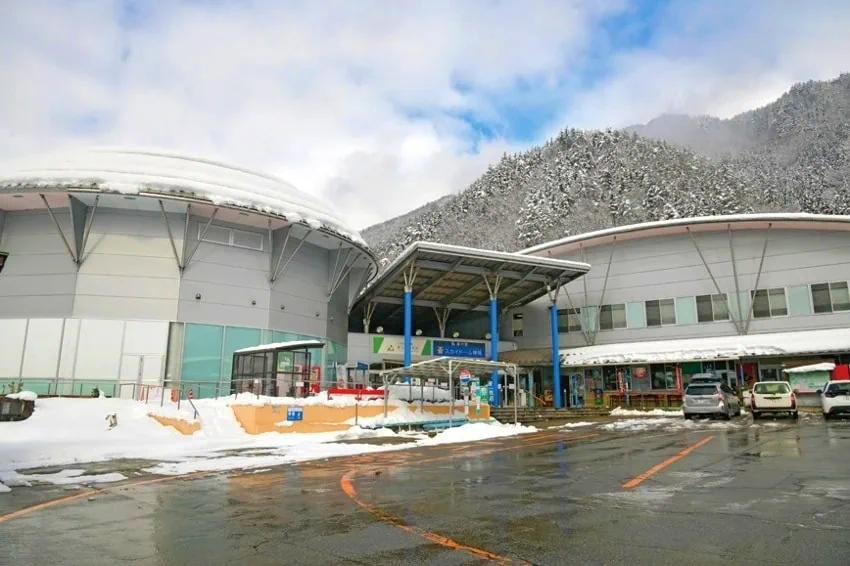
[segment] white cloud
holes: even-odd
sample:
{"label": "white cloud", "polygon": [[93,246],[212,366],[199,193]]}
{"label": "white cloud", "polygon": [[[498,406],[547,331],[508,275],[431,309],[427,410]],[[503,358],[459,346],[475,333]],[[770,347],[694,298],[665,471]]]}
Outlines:
{"label": "white cloud", "polygon": [[578,95],[562,120],[577,127],[619,127],[645,122],[665,112],[711,115],[724,118],[771,103],[798,81],[830,79],[850,70],[850,34],[846,31],[850,17],[850,3],[839,0],[812,0],[804,3],[793,0],[752,0],[746,3],[735,0],[674,0],[658,19],[655,39],[648,46],[614,55],[611,61],[612,72],[591,88]]}
{"label": "white cloud", "polygon": [[[486,102],[488,93],[505,91],[522,78],[554,82],[579,54],[595,19],[621,5],[621,1],[555,0],[434,2],[349,0],[161,3],[135,2],[143,10],[137,24],[122,29],[116,21],[123,4],[103,1],[75,2],[9,0],[0,9],[0,84],[15,86],[0,90],[0,154],[20,153],[68,142],[94,144],[166,147],[209,156],[279,174],[306,191],[322,193],[361,226],[398,214],[467,185],[503,152],[517,149],[505,140],[484,141],[474,150],[470,125],[452,116],[461,111],[499,119]],[[102,119],[103,128],[88,127],[94,118]]]}

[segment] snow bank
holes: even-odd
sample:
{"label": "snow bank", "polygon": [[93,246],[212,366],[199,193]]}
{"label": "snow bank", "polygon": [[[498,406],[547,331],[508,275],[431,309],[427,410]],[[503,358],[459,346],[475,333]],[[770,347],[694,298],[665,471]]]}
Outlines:
{"label": "snow bank", "polygon": [[574,422],[552,427],[550,428],[561,429],[565,429],[578,428],[595,425],[599,423],[587,421],[580,421],[578,422]]}
{"label": "snow bank", "polygon": [[33,402],[37,400],[38,396],[35,392],[29,391],[23,391],[16,393],[8,394],[4,397],[10,399],[25,401],[31,401]]}
{"label": "snow bank", "polygon": [[14,471],[0,471],[0,481],[8,487],[29,486],[33,483],[39,483],[57,485],[86,485],[102,483],[110,483],[125,480],[126,476],[120,473],[110,473],[86,475],[85,470],[77,469],[66,469],[55,473],[37,474],[20,474]]}
{"label": "snow bank", "polygon": [[472,442],[480,440],[538,432],[537,427],[514,424],[503,424],[495,421],[490,423],[470,423],[457,427],[448,429],[431,438],[420,440],[417,444],[425,446],[467,442]]}

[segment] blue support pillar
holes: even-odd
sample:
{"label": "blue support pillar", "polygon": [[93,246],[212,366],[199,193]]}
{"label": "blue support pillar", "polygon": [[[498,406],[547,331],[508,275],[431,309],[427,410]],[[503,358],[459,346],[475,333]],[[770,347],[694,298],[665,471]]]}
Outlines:
{"label": "blue support pillar", "polygon": [[403,314],[404,320],[403,324],[404,334],[403,338],[404,340],[404,348],[403,357],[404,367],[410,366],[412,362],[412,290],[407,290],[406,288],[403,298]]}
{"label": "blue support pillar", "polygon": [[[499,349],[498,346],[499,341],[498,330],[498,310],[496,297],[491,297],[489,305],[490,328],[491,342],[491,361],[498,362]],[[499,384],[499,378],[498,371],[494,370],[491,375],[491,385],[493,392],[494,407],[501,406],[498,386]]]}
{"label": "blue support pillar", "polygon": [[558,321],[557,304],[553,303],[550,307],[550,328],[552,347],[553,385],[554,383],[554,402],[555,408],[562,408],[563,404],[561,386],[560,363]]}

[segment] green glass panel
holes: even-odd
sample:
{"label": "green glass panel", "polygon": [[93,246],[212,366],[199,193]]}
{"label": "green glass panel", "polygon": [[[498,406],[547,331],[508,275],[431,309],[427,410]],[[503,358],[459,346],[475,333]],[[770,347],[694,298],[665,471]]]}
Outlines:
{"label": "green glass panel", "polygon": [[697,320],[696,304],[695,297],[691,296],[687,297],[680,297],[675,299],[676,309],[676,322],[678,325],[691,324],[696,324],[698,319]]}
{"label": "green glass panel", "polygon": [[185,329],[183,356],[183,365],[180,379],[185,382],[216,382],[221,378],[222,351],[224,332],[224,327],[220,326],[187,323]]}
{"label": "green glass panel", "polygon": [[697,374],[702,372],[702,362],[687,362],[681,364],[681,370],[683,375],[690,375]]}
{"label": "green glass panel", "polygon": [[223,356],[221,360],[221,379],[226,382],[230,379],[232,371],[233,352],[238,349],[262,345],[262,330],[254,328],[238,327],[227,326],[224,331],[224,339]]}
{"label": "green glass panel", "polygon": [[626,310],[627,328],[642,328],[646,327],[646,314],[643,302],[632,302],[630,303],[626,303]]}
{"label": "green glass panel", "polygon": [[791,316],[802,316],[812,314],[809,286],[808,285],[788,287],[788,293],[789,311]]}

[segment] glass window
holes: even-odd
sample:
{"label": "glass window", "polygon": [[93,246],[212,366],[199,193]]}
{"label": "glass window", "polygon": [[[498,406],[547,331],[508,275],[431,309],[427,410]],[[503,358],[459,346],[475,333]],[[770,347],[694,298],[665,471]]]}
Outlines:
{"label": "glass window", "polygon": [[673,299],[662,299],[660,300],[651,300],[645,302],[647,325],[652,326],[672,325],[676,324],[675,303]]}
{"label": "glass window", "polygon": [[725,294],[716,294],[712,296],[713,319],[716,321],[723,320],[729,320],[729,315],[727,302],[727,298]]}
{"label": "glass window", "polygon": [[230,244],[230,230],[224,227],[211,225],[204,231],[206,224],[204,223],[199,223],[199,238],[203,240],[203,241],[228,245]]}
{"label": "glass window", "polygon": [[602,305],[600,309],[600,330],[609,330],[627,328],[626,319],[625,303],[620,304],[608,305]]}
{"label": "glass window", "polygon": [[753,303],[753,316],[756,318],[767,318],[780,316],[784,316],[788,314],[787,303],[784,288],[774,288],[772,289],[763,289],[751,291],[751,295]]}
{"label": "glass window", "polygon": [[255,233],[236,230],[232,231],[233,236],[232,245],[236,247],[242,247],[262,251],[263,247],[264,238],[262,234]]}
{"label": "glass window", "polygon": [[604,390],[609,391],[614,391],[618,390],[617,375],[617,368],[614,366],[604,366],[603,368]]}
{"label": "glass window", "polygon": [[753,391],[760,394],[781,394],[790,392],[790,385],[785,382],[775,381],[777,382],[762,382],[755,384]]}
{"label": "glass window", "polygon": [[652,390],[666,390],[675,388],[675,366],[668,364],[654,364],[650,366]]}
{"label": "glass window", "polygon": [[580,315],[581,309],[558,309],[558,329],[559,333],[581,332],[581,319]]}
{"label": "glass window", "polygon": [[8,254],[2,253],[0,253],[0,273],[2,273]]}
{"label": "glass window", "polygon": [[[231,377],[232,367],[233,352],[238,349],[257,346],[262,344],[262,329],[239,327],[225,327],[224,332],[224,339],[222,352],[221,375],[225,381]],[[262,371],[255,368],[255,371]]]}
{"label": "glass window", "polygon": [[714,322],[712,295],[702,295],[696,297],[697,310],[698,322]]}
{"label": "glass window", "polygon": [[217,382],[221,376],[222,358],[222,349],[224,328],[220,326],[186,323],[184,332],[183,365],[180,378],[185,381],[208,381]]}
{"label": "glass window", "polygon": [[710,396],[716,394],[717,390],[717,386],[713,384],[705,385],[706,384],[693,385],[689,385],[686,391],[686,395],[691,396]]}
{"label": "glass window", "polygon": [[815,313],[829,313],[850,310],[850,294],[848,294],[848,286],[846,281],[844,282],[823,283],[811,285],[811,289],[813,308]]}
{"label": "glass window", "polygon": [[523,313],[514,313],[512,317],[512,333],[514,337],[523,337]]}

